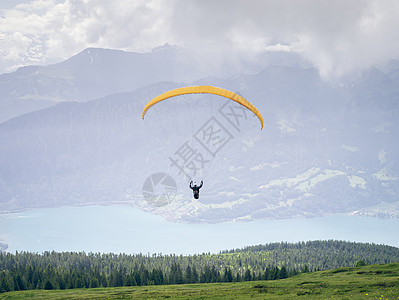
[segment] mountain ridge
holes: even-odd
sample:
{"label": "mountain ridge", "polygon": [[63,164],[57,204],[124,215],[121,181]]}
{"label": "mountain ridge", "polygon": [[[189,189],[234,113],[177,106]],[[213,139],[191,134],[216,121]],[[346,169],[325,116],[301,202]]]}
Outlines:
{"label": "mountain ridge", "polygon": [[[399,193],[398,139],[398,113],[399,85],[381,70],[373,70],[360,77],[345,81],[327,82],[321,79],[316,69],[290,65],[286,66],[269,66],[254,74],[238,74],[224,78],[209,75],[192,81],[160,81],[139,87],[133,91],[114,93],[94,100],[63,102],[51,107],[22,115],[0,124],[0,211],[14,211],[48,206],[116,203],[129,204],[176,222],[216,222],[301,217],[312,217],[333,214],[344,214],[399,217],[399,204],[396,197]],[[241,94],[260,110],[265,120],[265,127],[261,133],[249,115],[245,117],[246,130],[239,131],[223,111],[228,103],[203,96],[180,98],[175,101],[168,101],[152,108],[143,122],[141,115],[144,105],[155,96],[173,88],[196,84],[218,86]],[[199,201],[193,200],[187,186],[188,178],[172,162],[178,151],[188,141],[199,150],[207,162],[200,171],[191,175],[198,180],[204,179],[205,184]],[[172,201],[166,205],[154,205],[143,195],[146,180],[161,172],[171,176],[176,186]],[[206,122],[216,120],[230,133],[229,143],[216,154],[202,147],[198,136]],[[75,60],[83,58],[90,64],[90,49],[67,62],[77,69],[85,67]],[[155,185],[158,194],[165,187]],[[124,52],[110,51],[117,56]]]}

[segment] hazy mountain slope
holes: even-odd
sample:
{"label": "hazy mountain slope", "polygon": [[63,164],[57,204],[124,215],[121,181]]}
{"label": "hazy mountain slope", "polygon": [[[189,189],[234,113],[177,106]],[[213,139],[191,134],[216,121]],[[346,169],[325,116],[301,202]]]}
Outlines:
{"label": "hazy mountain slope", "polygon": [[[236,76],[226,79],[208,77],[188,84],[164,83],[152,84],[130,93],[113,94],[101,99],[82,103],[65,103],[13,119],[0,125],[0,210],[5,211],[59,205],[69,205],[95,203],[126,203],[162,215],[169,220],[189,222],[218,222],[228,220],[314,216],[339,213],[360,213],[393,217],[398,215],[399,174],[398,165],[398,105],[399,85],[392,80],[389,74],[374,69],[351,81],[328,83],[321,80],[315,70],[301,67],[271,66],[256,74]],[[226,116],[226,102],[218,100],[214,109],[207,106],[215,100],[206,96],[182,98],[178,102],[168,101],[158,109],[150,110],[144,121],[140,117],[145,103],[154,96],[172,88],[190,84],[212,84],[238,92],[253,103],[262,113],[265,120],[265,129],[260,133],[258,121],[249,116],[240,115],[244,127],[235,126]],[[199,201],[193,200],[188,185],[189,179],[171,160],[179,158],[177,153],[186,142],[208,161],[202,170],[190,175],[196,180],[203,179],[205,183]],[[230,135],[228,143],[213,156],[201,144],[200,136],[211,117],[222,125]],[[146,180],[150,175],[161,172],[170,175],[174,184],[153,183],[153,195],[167,197],[157,204],[143,196],[143,189],[147,192]]]}
{"label": "hazy mountain slope", "polygon": [[206,74],[194,66],[185,50],[165,46],[144,54],[105,49],[89,48],[63,62],[47,66],[33,66],[23,67],[14,72],[0,75],[0,122],[32,111],[51,106],[58,102],[73,101],[83,102],[111,94],[124,91],[131,91],[148,84],[166,80],[172,81],[193,80]]}
{"label": "hazy mountain slope", "polygon": [[63,62],[46,66],[30,66],[19,68],[16,72],[0,74],[0,123],[26,113],[52,106],[56,103],[74,101],[82,102],[106,96],[115,93],[132,91],[143,86],[162,81],[189,82],[205,76],[230,76],[242,70],[249,72],[256,72],[260,70],[266,65],[277,63],[281,65],[297,65],[304,62],[295,54],[273,53],[266,53],[258,57],[257,61],[233,61],[204,55],[166,44],[147,53],[136,53],[110,49],[88,48]]}

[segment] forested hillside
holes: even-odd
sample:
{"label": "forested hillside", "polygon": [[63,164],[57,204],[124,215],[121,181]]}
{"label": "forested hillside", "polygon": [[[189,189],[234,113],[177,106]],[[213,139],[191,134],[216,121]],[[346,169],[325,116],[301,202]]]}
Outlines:
{"label": "forested hillside", "polygon": [[133,255],[121,254],[108,254],[77,252],[45,252],[41,254],[25,252],[15,253],[0,253],[0,292],[31,289],[67,289],[87,287],[96,287],[171,284],[206,282],[222,282],[281,279],[305,272],[351,266],[358,264],[375,264],[395,262],[399,262],[399,248],[388,246],[363,243],[355,243],[339,241],[313,241],[297,243],[273,243],[220,252],[219,254],[184,255],[142,254]]}

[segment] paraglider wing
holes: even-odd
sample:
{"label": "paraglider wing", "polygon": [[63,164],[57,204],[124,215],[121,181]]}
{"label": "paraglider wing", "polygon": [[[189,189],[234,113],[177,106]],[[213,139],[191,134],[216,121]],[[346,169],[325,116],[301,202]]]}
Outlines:
{"label": "paraglider wing", "polygon": [[144,117],[149,108],[158,103],[169,98],[181,95],[190,94],[198,94],[205,93],[218,95],[232,100],[242,105],[254,113],[259,119],[261,123],[261,131],[263,128],[263,117],[254,105],[241,96],[225,89],[211,86],[192,86],[190,87],[186,87],[174,89],[157,96],[147,103],[143,110],[142,117],[144,120]]}

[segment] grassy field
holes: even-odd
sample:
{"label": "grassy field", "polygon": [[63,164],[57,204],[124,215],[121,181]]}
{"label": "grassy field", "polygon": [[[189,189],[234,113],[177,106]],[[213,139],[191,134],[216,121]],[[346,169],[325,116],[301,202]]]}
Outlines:
{"label": "grassy field", "polygon": [[243,299],[288,299],[300,297],[304,299],[399,299],[399,263],[382,265],[374,265],[355,268],[341,268],[333,270],[308,273],[286,279],[273,281],[257,281],[233,283],[218,283],[154,286],[107,288],[60,290],[47,291],[43,290],[12,292],[0,294],[0,299],[127,299],[131,298],[138,299]]}

